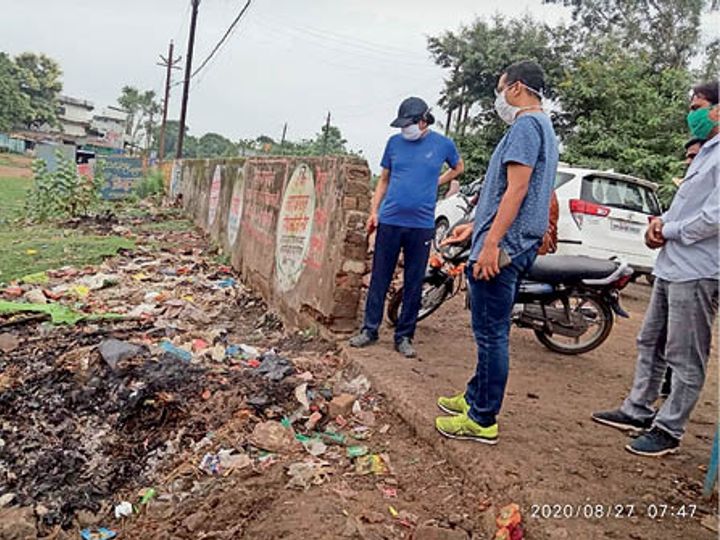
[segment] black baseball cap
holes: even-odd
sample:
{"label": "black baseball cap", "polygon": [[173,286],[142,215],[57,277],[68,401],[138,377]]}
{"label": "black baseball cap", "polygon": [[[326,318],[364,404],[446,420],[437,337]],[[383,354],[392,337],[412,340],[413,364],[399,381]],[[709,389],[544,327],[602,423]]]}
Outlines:
{"label": "black baseball cap", "polygon": [[407,97],[399,106],[397,117],[390,125],[392,127],[403,128],[416,123],[423,119],[429,124],[433,124],[435,120],[432,114],[430,114],[430,108],[424,100],[418,97]]}

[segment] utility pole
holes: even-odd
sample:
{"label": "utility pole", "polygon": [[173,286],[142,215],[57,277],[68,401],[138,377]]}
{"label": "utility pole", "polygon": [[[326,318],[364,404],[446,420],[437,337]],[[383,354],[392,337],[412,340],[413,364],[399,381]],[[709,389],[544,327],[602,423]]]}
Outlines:
{"label": "utility pole", "polygon": [[181,160],[185,132],[187,107],[190,79],[192,71],[192,61],[194,46],[196,25],[200,0],[192,0],[192,12],[187,52],[186,59],[185,76],[183,83],[183,92],[178,140],[176,158]]}
{"label": "utility pole", "polygon": [[169,46],[169,49],[167,58],[160,55],[161,62],[156,65],[166,68],[165,95],[164,93],[163,111],[159,143],[158,160],[162,161],[164,159],[165,151],[165,134],[169,102],[171,78],[172,69],[182,69],[177,65],[180,61],[182,57],[173,58],[174,44],[171,39]]}
{"label": "utility pole", "polygon": [[331,114],[332,113],[328,112],[326,121],[324,137],[323,138],[323,154],[324,156],[327,152],[327,148],[329,132],[330,125],[331,119]]}
{"label": "utility pole", "polygon": [[286,139],[287,129],[288,125],[285,121],[282,133],[281,142],[281,146],[280,144],[281,150],[281,152],[284,156],[284,147]]}

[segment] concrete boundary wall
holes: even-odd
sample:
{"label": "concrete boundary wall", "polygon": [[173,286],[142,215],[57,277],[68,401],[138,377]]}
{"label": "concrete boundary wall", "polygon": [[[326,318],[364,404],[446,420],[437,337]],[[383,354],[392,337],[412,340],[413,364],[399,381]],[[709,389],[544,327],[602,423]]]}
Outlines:
{"label": "concrete boundary wall", "polygon": [[357,325],[363,275],[366,271],[367,243],[365,227],[371,199],[370,172],[365,160],[346,156],[318,158],[274,157],[239,159],[183,160],[163,167],[171,197],[182,196],[183,206],[197,225],[208,233],[230,257],[233,267],[240,271],[245,281],[256,290],[292,324],[305,325],[313,321],[337,332],[352,331]]}

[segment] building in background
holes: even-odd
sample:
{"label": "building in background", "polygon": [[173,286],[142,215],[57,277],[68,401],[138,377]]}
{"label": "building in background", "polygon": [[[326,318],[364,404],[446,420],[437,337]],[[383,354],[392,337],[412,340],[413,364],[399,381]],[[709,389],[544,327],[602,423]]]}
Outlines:
{"label": "building in background", "polygon": [[[88,136],[93,118],[94,105],[89,101],[67,96],[60,96],[59,100],[60,104],[58,117],[60,125],[59,130],[61,134],[69,139],[74,139],[74,142],[80,142],[76,139],[81,139]],[[51,128],[50,132],[56,132],[59,128]]]}
{"label": "building in background", "polygon": [[93,137],[93,140],[88,142],[94,145],[102,146],[122,151],[125,147],[127,126],[128,113],[122,109],[112,106],[108,106],[95,113],[91,122],[90,133]]}

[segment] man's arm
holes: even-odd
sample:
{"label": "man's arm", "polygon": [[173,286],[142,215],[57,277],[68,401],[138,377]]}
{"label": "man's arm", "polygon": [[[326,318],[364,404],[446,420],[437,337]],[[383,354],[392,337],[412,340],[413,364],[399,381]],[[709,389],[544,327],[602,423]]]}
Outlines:
{"label": "man's arm", "polygon": [[386,168],[383,168],[376,186],[372,200],[370,215],[367,222],[367,228],[368,234],[372,234],[377,227],[378,223],[378,214],[380,206],[386,194],[389,183],[390,174],[390,170]]}
{"label": "man's arm", "polygon": [[488,280],[496,276],[500,271],[498,263],[499,255],[499,244],[516,218],[520,208],[527,194],[533,167],[513,162],[507,164],[507,188],[502,198],[496,215],[484,241],[483,247],[472,272],[475,278]]}
{"label": "man's arm", "polygon": [[678,241],[684,245],[690,245],[713,236],[717,236],[720,232],[720,204],[717,203],[720,199],[720,193],[717,186],[706,199],[700,213],[697,215],[681,221],[662,223],[662,237],[667,240],[671,240]]}
{"label": "man's arm", "polygon": [[454,168],[449,168],[446,172],[441,175],[439,179],[438,184],[440,186],[444,185],[444,184],[453,180],[458,176],[464,172],[464,161],[460,158]]}

